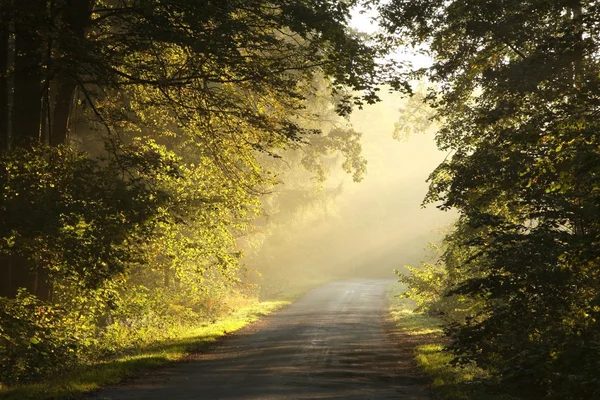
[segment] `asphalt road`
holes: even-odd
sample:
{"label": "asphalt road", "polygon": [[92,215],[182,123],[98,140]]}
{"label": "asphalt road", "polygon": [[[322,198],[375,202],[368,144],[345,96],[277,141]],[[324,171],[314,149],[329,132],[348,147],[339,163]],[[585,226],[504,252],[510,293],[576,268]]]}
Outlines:
{"label": "asphalt road", "polygon": [[192,360],[164,368],[120,386],[95,393],[90,399],[133,400],[233,399],[237,400],[264,399],[383,399],[426,400],[430,398],[421,378],[414,375],[409,344],[404,343],[389,332],[390,324],[386,323],[387,305],[385,294],[386,280],[352,280],[331,283],[313,290],[296,302],[277,313],[267,317],[260,323],[226,338],[210,352],[196,356]]}

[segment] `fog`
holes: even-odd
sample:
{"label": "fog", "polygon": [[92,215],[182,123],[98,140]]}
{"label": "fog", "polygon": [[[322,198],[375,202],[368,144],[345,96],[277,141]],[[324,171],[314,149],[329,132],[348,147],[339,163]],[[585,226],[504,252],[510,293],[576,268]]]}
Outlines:
{"label": "fog", "polygon": [[428,242],[439,240],[443,232],[455,217],[454,213],[442,212],[433,205],[421,206],[428,189],[427,177],[447,155],[437,150],[434,139],[434,130],[413,134],[401,141],[395,140],[392,136],[394,124],[399,118],[400,98],[389,96],[384,103],[366,108],[356,113],[352,119],[353,126],[363,133],[363,153],[368,162],[368,171],[363,182],[346,184],[344,193],[338,199],[341,217],[333,229],[342,232],[341,241],[335,240],[330,243],[346,250],[346,258],[351,269],[358,275],[380,275],[389,276],[391,270],[407,264],[414,264],[423,258]]}
{"label": "fog", "polygon": [[[394,126],[399,119],[402,100],[399,95],[384,95],[381,103],[356,111],[351,117],[350,121],[354,129],[362,133],[362,155],[367,161],[367,173],[361,182],[353,182],[352,177],[338,167],[330,170],[321,190],[315,192],[315,201],[288,213],[278,208],[277,217],[271,216],[271,227],[266,234],[255,257],[249,259],[250,269],[256,269],[266,282],[279,287],[310,280],[324,280],[357,277],[381,277],[394,278],[393,270],[416,264],[425,257],[429,242],[439,241],[455,217],[455,213],[439,211],[433,204],[423,208],[421,204],[427,192],[429,175],[447,156],[436,149],[434,138],[435,127],[396,140],[393,136]],[[285,180],[272,196],[290,189]],[[297,207],[297,201],[288,201],[293,207]]]}

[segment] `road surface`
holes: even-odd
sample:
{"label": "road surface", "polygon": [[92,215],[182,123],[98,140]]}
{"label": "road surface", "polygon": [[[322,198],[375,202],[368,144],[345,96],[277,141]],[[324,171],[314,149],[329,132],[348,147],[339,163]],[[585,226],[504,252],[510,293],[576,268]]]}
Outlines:
{"label": "road surface", "polygon": [[192,360],[164,368],[120,386],[95,393],[90,399],[101,400],[147,400],[228,399],[241,400],[260,399],[269,400],[292,399],[378,399],[429,400],[429,396],[422,379],[413,374],[411,346],[398,340],[388,331],[391,325],[386,320],[388,312],[385,291],[388,280],[353,280],[331,283],[311,291],[296,302],[259,323],[226,338],[210,352],[194,356]]}

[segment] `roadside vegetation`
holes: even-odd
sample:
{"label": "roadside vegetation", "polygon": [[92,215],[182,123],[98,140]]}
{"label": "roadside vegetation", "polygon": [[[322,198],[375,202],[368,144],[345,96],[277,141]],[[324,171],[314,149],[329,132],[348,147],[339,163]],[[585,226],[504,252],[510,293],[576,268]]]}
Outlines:
{"label": "roadside vegetation", "polygon": [[347,117],[356,106],[377,102],[377,87],[388,73],[375,62],[383,50],[347,27],[352,2],[232,0],[228,1],[165,0],[103,1],[0,0],[0,393],[48,392],[69,394],[118,380],[136,369],[183,357],[189,344],[206,342],[275,307],[261,300],[289,297],[293,290],[289,284],[328,280],[330,276],[307,273],[309,260],[290,267],[271,257],[275,248],[296,244],[294,235],[326,213],[341,189],[323,184],[337,170],[360,182],[367,166],[361,154],[360,133],[352,129]]}
{"label": "roadside vegetation", "polygon": [[600,398],[600,150],[598,89],[600,85],[600,41],[597,34],[600,17],[600,4],[596,1],[511,1],[413,1],[393,0],[380,7],[387,32],[417,47],[425,47],[432,57],[431,65],[413,72],[414,77],[426,78],[430,85],[429,100],[441,125],[436,136],[438,147],[449,155],[429,177],[430,189],[424,203],[458,211],[458,220],[440,247],[437,259],[412,270],[402,281],[408,285],[408,295],[418,300],[419,310],[441,319],[451,362],[467,367],[478,366],[506,391],[527,399],[584,400]]}
{"label": "roadside vegetation", "polygon": [[[213,323],[270,295],[289,293],[291,280],[326,280],[309,241],[302,242],[297,233],[310,230],[332,214],[330,207],[342,190],[342,183],[326,181],[337,170],[360,182],[367,169],[358,133],[347,120],[354,108],[378,102],[380,89],[414,95],[411,83],[422,81],[422,90],[402,107],[396,137],[437,123],[436,144],[448,156],[432,173],[425,202],[460,215],[433,262],[407,270],[402,279],[421,314],[397,314],[409,330],[429,325],[433,316],[442,323],[444,353],[436,341],[419,352],[420,363],[442,382],[458,382],[460,387],[497,388],[534,400],[584,400],[600,398],[600,233],[600,2],[589,0],[419,0],[130,0],[0,0],[0,381],[3,391],[41,382],[56,374],[127,355],[127,351],[185,336],[200,324]],[[361,5],[375,12],[382,31],[370,37],[348,28],[352,8]],[[430,54],[431,64],[416,68],[397,60],[399,44]],[[298,262],[284,265],[273,255],[295,248]],[[375,192],[358,212],[382,208]],[[458,376],[441,366],[447,355],[462,372]],[[365,254],[371,240],[394,240],[386,229],[384,237],[364,237]]]}
{"label": "roadside vegetation", "polygon": [[43,400],[76,398],[78,395],[98,389],[105,386],[118,383],[127,378],[137,376],[147,371],[165,364],[183,359],[191,354],[207,349],[220,338],[245,326],[289,303],[288,301],[251,302],[247,301],[243,305],[227,315],[204,323],[196,322],[195,326],[181,327],[161,333],[162,339],[151,339],[138,336],[135,346],[120,344],[115,354],[104,356],[86,364],[81,364],[69,371],[55,374],[38,383],[20,384],[6,388],[0,387],[0,398],[8,400],[34,399]]}
{"label": "roadside vegetation", "polygon": [[519,398],[502,392],[502,386],[482,369],[474,365],[465,366],[452,364],[453,354],[446,349],[448,341],[443,332],[443,321],[431,314],[419,310],[415,300],[409,298],[406,294],[407,286],[396,282],[388,287],[388,295],[391,315],[402,334],[416,336],[418,344],[414,350],[415,363],[421,372],[430,380],[433,392],[444,400],[519,400]]}

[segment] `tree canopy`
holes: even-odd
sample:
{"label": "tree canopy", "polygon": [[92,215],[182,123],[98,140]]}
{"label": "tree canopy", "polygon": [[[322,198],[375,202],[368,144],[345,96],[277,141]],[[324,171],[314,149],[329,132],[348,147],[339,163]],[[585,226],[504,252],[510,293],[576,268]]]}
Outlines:
{"label": "tree canopy", "polygon": [[450,239],[471,255],[460,264],[448,268],[460,271],[446,286],[446,294],[467,296],[482,305],[469,314],[469,318],[447,326],[457,362],[475,362],[499,374],[507,382],[525,384],[533,398],[593,398],[600,393],[595,366],[598,362],[598,308],[600,293],[598,266],[598,173],[599,161],[597,126],[599,70],[597,30],[600,19],[599,4],[594,1],[407,1],[395,0],[382,7],[386,29],[413,46],[427,46],[434,58],[432,66],[413,73],[427,78],[436,85],[429,97],[444,125],[437,134],[438,146],[452,155],[431,174],[428,202],[439,202],[439,207],[459,209],[463,235],[457,233]]}
{"label": "tree canopy", "polygon": [[[290,0],[165,0],[73,0],[0,0],[0,293],[2,310],[0,314],[0,382],[13,383],[42,377],[61,368],[142,340],[144,335],[169,335],[167,328],[214,315],[227,304],[226,296],[246,298],[253,289],[242,259],[239,237],[252,234],[250,226],[265,210],[264,197],[282,180],[282,166],[273,161],[302,148],[302,162],[294,165],[323,181],[326,159],[340,154],[344,169],[359,179],[365,170],[357,134],[343,121],[353,108],[377,101],[377,85],[390,73],[375,62],[382,49],[347,27],[354,1]],[[317,197],[315,184],[303,189],[307,204]],[[327,119],[339,121],[333,125],[314,122]]]}

